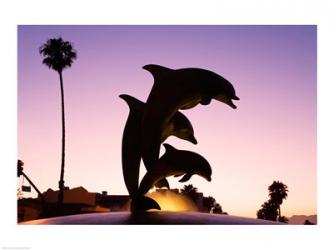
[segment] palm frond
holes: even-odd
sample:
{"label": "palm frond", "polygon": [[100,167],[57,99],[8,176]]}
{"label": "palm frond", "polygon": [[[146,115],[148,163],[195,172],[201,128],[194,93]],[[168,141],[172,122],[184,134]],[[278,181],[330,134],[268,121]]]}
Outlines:
{"label": "palm frond", "polygon": [[73,62],[77,57],[77,53],[74,49],[72,44],[68,41],[64,41],[61,37],[57,38],[54,38],[48,39],[46,43],[39,47],[39,52],[43,57],[44,55],[43,64],[44,64],[50,68],[51,68],[56,71],[60,72],[64,69],[71,66]]}

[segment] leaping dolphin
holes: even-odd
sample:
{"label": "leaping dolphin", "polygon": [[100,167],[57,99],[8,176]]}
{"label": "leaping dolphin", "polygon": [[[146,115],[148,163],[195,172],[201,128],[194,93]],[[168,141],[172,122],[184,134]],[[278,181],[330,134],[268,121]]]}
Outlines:
{"label": "leaping dolphin", "polygon": [[190,151],[183,150],[179,150],[168,144],[164,143],[165,150],[165,154],[157,161],[153,168],[147,171],[140,184],[139,189],[139,194],[143,196],[145,194],[154,186],[154,184],[160,180],[170,176],[178,176],[185,175],[178,182],[184,182],[189,180],[192,176],[192,175],[196,174],[204,178],[208,181],[211,181],[212,170],[210,164],[205,158],[198,154]]}
{"label": "leaping dolphin", "polygon": [[[145,105],[143,102],[129,95],[122,94],[119,97],[125,101],[129,107],[129,114],[124,129],[122,141],[122,163],[123,175],[126,187],[132,199],[136,198],[138,190],[139,171],[140,165],[141,153],[141,123]],[[162,134],[161,141],[162,142],[168,137],[172,135],[182,139],[187,140],[195,144],[197,144],[192,125],[186,116],[180,112],[176,112],[164,129]],[[159,187],[165,186],[170,187],[166,179],[161,179],[159,183],[155,183]],[[145,205],[149,207],[149,204]]]}
{"label": "leaping dolphin", "polygon": [[142,157],[145,165],[148,170],[152,167],[159,158],[160,144],[163,132],[172,116],[180,109],[187,109],[195,107],[198,104],[208,105],[213,98],[226,104],[235,109],[236,107],[231,100],[239,100],[231,83],[220,75],[208,70],[197,68],[187,68],[175,70],[158,65],[150,64],[142,67],[154,76],[154,83],[147,100],[142,121]]}

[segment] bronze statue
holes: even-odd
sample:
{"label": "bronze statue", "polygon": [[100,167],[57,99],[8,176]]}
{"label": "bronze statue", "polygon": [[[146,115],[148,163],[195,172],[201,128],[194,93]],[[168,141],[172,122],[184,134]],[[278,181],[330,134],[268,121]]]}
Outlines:
{"label": "bronze statue", "polygon": [[[194,136],[193,128],[189,120],[177,110],[194,108],[197,104],[208,105],[214,99],[224,103],[236,110],[236,106],[232,100],[239,100],[231,83],[220,75],[208,70],[197,68],[170,69],[159,65],[150,64],[143,67],[153,75],[154,83],[147,100],[146,104],[129,95],[119,95],[122,99],[126,101],[130,109],[129,115],[123,132],[122,151],[122,163],[124,179],[127,188],[132,199],[131,211],[146,210],[153,208],[160,209],[159,205],[152,199],[144,196],[153,186],[170,188],[165,177],[185,175],[180,180],[180,182],[188,181],[193,174],[198,174],[210,182],[212,171],[210,165],[204,157],[194,152],[176,149],[168,144],[164,144],[167,152],[159,159],[161,143],[168,137],[172,135],[196,144],[197,142]],[[139,185],[139,171],[141,157],[147,170],[148,171]]]}

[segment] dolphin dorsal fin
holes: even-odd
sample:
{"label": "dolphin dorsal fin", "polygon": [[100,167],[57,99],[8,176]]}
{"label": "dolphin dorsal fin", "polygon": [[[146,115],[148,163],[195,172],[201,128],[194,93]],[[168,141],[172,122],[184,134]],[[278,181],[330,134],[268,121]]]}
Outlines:
{"label": "dolphin dorsal fin", "polygon": [[155,81],[158,81],[162,79],[165,75],[169,74],[172,70],[172,69],[159,65],[153,64],[148,64],[144,66],[143,65],[143,70],[144,69],[150,72],[153,76]]}
{"label": "dolphin dorsal fin", "polygon": [[178,150],[169,144],[168,143],[164,143],[163,146],[164,146],[166,151],[165,154],[172,153],[177,151]]}

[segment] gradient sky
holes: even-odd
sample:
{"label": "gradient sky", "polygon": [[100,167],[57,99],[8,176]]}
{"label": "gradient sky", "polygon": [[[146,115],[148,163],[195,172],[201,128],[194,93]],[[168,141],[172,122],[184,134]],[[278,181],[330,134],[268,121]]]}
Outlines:
{"label": "gradient sky", "polygon": [[[289,216],[296,214],[316,214],[317,187],[316,160],[316,59],[317,55],[316,26],[18,26],[18,158],[25,162],[25,171],[43,192],[48,188],[57,189],[60,172],[61,148],[61,120],[60,89],[58,75],[41,63],[42,59],[37,50],[48,38],[60,36],[74,44],[79,56],[71,68],[64,71],[66,127],[66,152],[65,185],[70,187],[83,186],[89,191],[98,192],[105,190],[110,194],[127,194],[121,171],[121,145],[122,133],[128,114],[128,106],[117,95],[127,93],[145,101],[153,84],[152,76],[141,67],[148,63],[160,64],[171,68],[198,67],[211,70],[223,76],[232,83],[240,100],[235,102],[239,109],[234,110],[224,104],[214,101],[208,106],[199,106],[183,112],[192,122],[198,142],[197,146],[173,137],[166,141],[180,149],[192,150],[204,156],[210,163],[213,169],[212,182],[208,182],[195,175],[187,184],[191,183],[206,195],[212,195],[222,206],[223,210],[233,215],[256,217],[256,212],[268,197],[267,187],[275,180],[283,181],[289,188],[288,199],[282,204],[282,215]],[[171,186],[180,188],[184,185],[169,177]]]}

